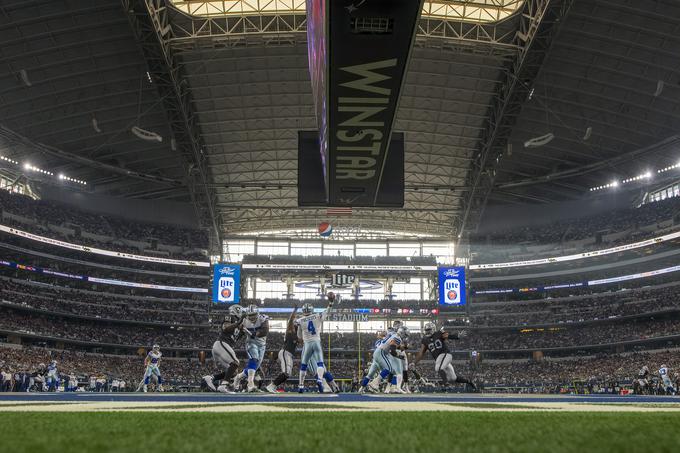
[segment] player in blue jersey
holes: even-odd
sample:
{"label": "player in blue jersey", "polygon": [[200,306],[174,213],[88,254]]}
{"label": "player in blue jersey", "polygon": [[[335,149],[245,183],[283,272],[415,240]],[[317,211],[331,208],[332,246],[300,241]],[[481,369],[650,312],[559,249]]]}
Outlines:
{"label": "player in blue jersey", "polygon": [[322,313],[314,313],[314,309],[312,305],[308,303],[302,306],[302,316],[296,321],[298,328],[298,337],[302,339],[303,345],[299,377],[299,392],[304,391],[304,382],[308,368],[316,369],[317,383],[320,392],[335,392],[339,391],[332,375],[326,368],[324,362],[320,335],[324,320],[327,316],[331,309],[335,300],[335,295],[332,291],[327,294],[328,306]]}

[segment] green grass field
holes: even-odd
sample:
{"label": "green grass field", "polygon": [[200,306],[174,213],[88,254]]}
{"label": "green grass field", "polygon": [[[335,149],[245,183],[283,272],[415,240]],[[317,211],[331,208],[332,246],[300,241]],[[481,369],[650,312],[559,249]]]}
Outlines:
{"label": "green grass field", "polygon": [[230,452],[404,452],[587,452],[680,452],[680,414],[660,413],[537,413],[522,412],[504,413],[456,412],[306,413],[300,412],[278,413],[122,413],[4,413],[0,415],[0,450],[8,453],[48,451],[57,452]]}

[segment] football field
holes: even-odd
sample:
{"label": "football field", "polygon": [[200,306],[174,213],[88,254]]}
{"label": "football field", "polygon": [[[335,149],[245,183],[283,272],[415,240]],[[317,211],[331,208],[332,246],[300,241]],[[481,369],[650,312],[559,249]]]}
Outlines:
{"label": "football field", "polygon": [[208,451],[270,452],[322,451],[327,452],[430,452],[434,451],[535,452],[677,452],[680,444],[680,399],[660,397],[517,396],[483,395],[409,395],[405,396],[309,395],[122,394],[7,394],[0,396],[0,437],[5,452],[33,452],[45,449],[68,452]]}

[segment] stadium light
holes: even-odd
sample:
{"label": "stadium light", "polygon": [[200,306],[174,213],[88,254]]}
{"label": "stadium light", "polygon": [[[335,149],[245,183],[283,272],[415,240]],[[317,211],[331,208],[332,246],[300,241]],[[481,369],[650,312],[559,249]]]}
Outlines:
{"label": "stadium light", "polygon": [[657,174],[665,173],[665,172],[679,168],[680,168],[680,162],[677,163],[666,167],[661,169],[657,170]]}
{"label": "stadium light", "polygon": [[4,156],[0,156],[0,160],[16,165],[20,164],[16,161],[8,157]]}

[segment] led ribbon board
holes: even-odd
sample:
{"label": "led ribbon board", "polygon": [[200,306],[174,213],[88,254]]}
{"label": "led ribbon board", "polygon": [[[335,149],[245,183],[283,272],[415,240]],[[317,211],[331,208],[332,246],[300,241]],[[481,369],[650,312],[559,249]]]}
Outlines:
{"label": "led ribbon board", "polygon": [[181,292],[204,293],[208,292],[206,288],[185,287],[181,287],[165,285],[151,284],[125,281],[121,280],[100,278],[74,274],[65,273],[35,266],[26,265],[10,261],[0,260],[0,265],[15,269],[59,277],[104,284],[137,288],[160,290]]}
{"label": "led ribbon board", "polygon": [[240,266],[231,264],[216,264],[213,268],[213,302],[219,304],[236,304],[240,302]]}
{"label": "led ribbon board", "polygon": [[435,266],[410,266],[406,265],[402,266],[398,265],[318,265],[312,264],[308,265],[300,264],[242,264],[243,270],[267,270],[300,271],[339,271],[343,270],[364,271],[374,271],[378,272],[383,271],[434,271],[438,268]]}
{"label": "led ribbon board", "polygon": [[495,269],[516,267],[529,266],[577,260],[601,256],[635,249],[680,238],[680,231],[678,231],[661,236],[638,242],[615,247],[576,254],[531,260],[511,262],[470,265],[469,269],[474,270]]}
{"label": "led ribbon board", "polygon": [[669,273],[680,271],[680,265],[649,271],[633,274],[624,275],[615,277],[581,282],[568,283],[545,286],[514,288],[482,290],[471,290],[474,295],[493,294],[520,293],[571,288],[602,285],[652,277]]}
{"label": "led ribbon board", "polygon": [[466,305],[465,267],[440,267],[438,270],[439,296],[439,304],[450,306],[462,306]]}

